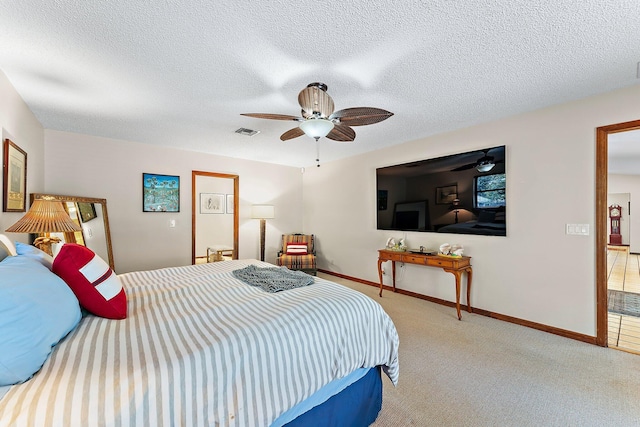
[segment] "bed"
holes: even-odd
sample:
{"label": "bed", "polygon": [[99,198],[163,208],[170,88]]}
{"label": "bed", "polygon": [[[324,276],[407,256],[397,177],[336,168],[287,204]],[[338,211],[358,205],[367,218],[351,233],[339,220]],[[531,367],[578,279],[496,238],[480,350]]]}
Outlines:
{"label": "bed", "polygon": [[[129,273],[117,276],[126,292],[127,316],[121,320],[107,319],[84,312],[76,327],[54,345],[39,371],[24,382],[0,388],[0,425],[41,426],[199,426],[368,425],[374,421],[381,407],[382,373],[395,385],[398,379],[398,336],[392,321],[377,302],[344,286],[316,277],[311,285],[274,293],[249,285],[233,276],[233,271],[252,265],[262,268],[274,266],[255,260],[237,260]],[[11,263],[26,263],[26,255],[7,254],[0,250],[0,295]]]}

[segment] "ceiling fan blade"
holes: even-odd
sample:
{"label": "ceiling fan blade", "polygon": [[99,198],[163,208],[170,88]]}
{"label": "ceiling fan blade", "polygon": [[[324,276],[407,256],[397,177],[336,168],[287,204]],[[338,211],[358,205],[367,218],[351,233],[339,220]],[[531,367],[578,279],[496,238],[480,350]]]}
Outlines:
{"label": "ceiling fan blade", "polygon": [[356,136],[355,131],[348,126],[343,124],[335,124],[332,130],[325,136],[329,139],[336,141],[345,142],[349,142],[354,140]]}
{"label": "ceiling fan blade", "polygon": [[279,120],[292,121],[301,121],[305,120],[301,117],[297,116],[279,114],[267,113],[241,113],[241,115],[251,117],[265,119]]}
{"label": "ceiling fan blade", "polygon": [[298,127],[296,127],[289,130],[282,134],[280,138],[282,141],[286,141],[300,136],[304,135],[304,132]]}
{"label": "ceiling fan blade", "polygon": [[356,126],[367,125],[377,123],[391,117],[393,113],[382,109],[371,107],[356,107],[340,110],[335,112],[329,117],[331,120],[336,119],[341,123],[351,126]]}
{"label": "ceiling fan blade", "polygon": [[472,168],[476,166],[477,164],[477,162],[473,162],[475,163],[471,163],[460,166],[450,170],[453,171],[453,172],[467,170]]}
{"label": "ceiling fan blade", "polygon": [[319,83],[312,83],[300,92],[298,97],[298,101],[303,111],[303,116],[306,118],[317,114],[321,117],[325,118],[332,114],[334,110],[334,102],[330,95],[326,93],[326,85]]}

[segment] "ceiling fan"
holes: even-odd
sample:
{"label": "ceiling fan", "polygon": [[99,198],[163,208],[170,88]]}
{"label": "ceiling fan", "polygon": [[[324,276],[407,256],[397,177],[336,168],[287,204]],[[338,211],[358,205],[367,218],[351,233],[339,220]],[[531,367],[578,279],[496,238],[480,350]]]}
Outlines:
{"label": "ceiling fan", "polygon": [[469,163],[452,169],[452,171],[461,171],[470,169],[475,167],[477,171],[482,173],[487,172],[493,169],[497,163],[503,162],[503,160],[495,160],[494,156],[491,156],[488,154],[491,149],[492,148],[480,150],[483,152],[483,156],[479,158],[476,162]]}
{"label": "ceiling fan", "polygon": [[359,126],[377,123],[390,117],[394,114],[380,108],[366,107],[357,107],[334,111],[334,101],[327,92],[327,85],[319,82],[311,83],[298,94],[298,101],[301,107],[301,116],[266,113],[245,113],[241,115],[258,118],[300,122],[298,126],[283,133],[280,138],[283,142],[306,134],[318,141],[322,136],[335,141],[346,142],[354,141],[356,133],[350,126]]}

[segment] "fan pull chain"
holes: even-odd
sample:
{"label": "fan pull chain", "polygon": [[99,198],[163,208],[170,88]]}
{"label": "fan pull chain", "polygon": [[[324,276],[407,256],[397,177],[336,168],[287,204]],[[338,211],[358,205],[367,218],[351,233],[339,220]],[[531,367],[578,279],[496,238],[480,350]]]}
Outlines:
{"label": "fan pull chain", "polygon": [[320,158],[319,160],[320,155],[319,153],[320,149],[319,142],[319,138],[315,138],[316,140],[316,157],[317,167],[320,167]]}

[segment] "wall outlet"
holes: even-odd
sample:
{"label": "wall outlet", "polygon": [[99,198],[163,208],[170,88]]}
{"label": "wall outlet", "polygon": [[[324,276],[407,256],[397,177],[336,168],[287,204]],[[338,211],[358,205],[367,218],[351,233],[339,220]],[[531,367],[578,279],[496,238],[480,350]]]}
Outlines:
{"label": "wall outlet", "polygon": [[170,219],[169,222],[169,227],[171,228],[175,228],[176,226],[176,220],[174,219]]}

